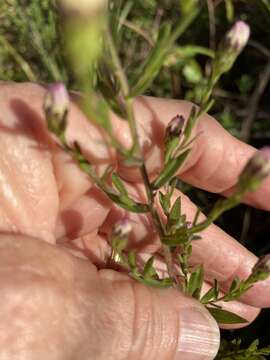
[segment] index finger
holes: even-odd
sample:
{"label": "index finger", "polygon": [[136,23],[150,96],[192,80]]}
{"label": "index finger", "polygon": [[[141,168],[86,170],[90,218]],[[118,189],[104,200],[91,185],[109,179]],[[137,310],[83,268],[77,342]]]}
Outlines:
{"label": "index finger", "polygon": [[[184,181],[199,188],[212,192],[227,195],[232,191],[237,181],[239,175],[246,163],[257,150],[251,146],[244,143],[235,138],[228,132],[212,117],[207,114],[202,115],[194,129],[194,136],[199,135],[194,142],[192,146],[192,150],[186,162],[178,175]],[[163,158],[162,152],[165,129],[170,120],[177,114],[181,114],[187,119],[191,110],[192,104],[186,101],[163,99],[148,97],[140,97],[135,102],[135,112],[141,144],[145,152],[147,167],[152,174],[157,174],[160,170],[162,166]],[[259,189],[248,196],[245,201],[256,207],[262,208],[266,210],[270,210],[270,177],[262,185]],[[125,122],[114,116],[115,134],[122,143],[126,144],[130,144],[129,130]],[[130,181],[140,181],[139,175],[129,169],[122,168],[121,171],[124,178]]]}

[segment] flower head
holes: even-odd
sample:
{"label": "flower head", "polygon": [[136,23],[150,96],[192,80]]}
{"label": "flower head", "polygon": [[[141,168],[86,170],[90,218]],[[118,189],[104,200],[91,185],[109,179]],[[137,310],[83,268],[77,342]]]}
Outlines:
{"label": "flower head", "polygon": [[178,137],[182,134],[182,130],[184,126],[185,120],[183,116],[181,115],[176,115],[176,116],[172,118],[172,119],[169,123],[166,129],[166,134],[165,136],[166,140],[172,139],[173,138]]}
{"label": "flower head", "polygon": [[248,162],[244,168],[239,178],[239,183],[238,181],[239,186],[246,190],[256,190],[263,180],[270,175],[270,147],[264,147],[253,156]]}
{"label": "flower head", "polygon": [[67,122],[67,116],[69,104],[69,96],[65,86],[63,83],[59,82],[49,86],[48,90],[45,96],[44,103],[44,110],[46,117],[48,128],[49,130],[59,137],[63,137],[66,128]]}
{"label": "flower head", "polygon": [[44,104],[45,112],[50,114],[59,118],[62,118],[67,111],[69,106],[69,95],[66,88],[64,84],[60,82],[50,85],[49,87],[45,98]]}
{"label": "flower head", "polygon": [[250,29],[248,25],[243,21],[237,21],[229,31],[226,35],[225,40],[225,46],[229,48],[230,50],[235,51],[238,53],[244,48],[248,41],[250,34]]}
{"label": "flower head", "polygon": [[124,238],[128,236],[131,233],[132,229],[131,221],[129,219],[125,218],[122,219],[114,224],[113,229],[113,237]]}
{"label": "flower head", "polygon": [[270,254],[268,254],[263,256],[262,256],[255,265],[253,269],[254,270],[258,270],[258,269],[262,271],[269,272],[270,275]]}
{"label": "flower head", "polygon": [[267,279],[270,275],[270,254],[269,254],[262,256],[257,262],[253,268],[252,272],[252,276],[253,276],[261,280],[263,280]]}

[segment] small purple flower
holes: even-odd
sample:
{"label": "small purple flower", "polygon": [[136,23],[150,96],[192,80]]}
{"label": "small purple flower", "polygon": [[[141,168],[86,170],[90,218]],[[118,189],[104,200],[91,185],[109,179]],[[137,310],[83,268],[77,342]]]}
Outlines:
{"label": "small purple flower", "polygon": [[132,225],[130,220],[126,218],[124,218],[114,224],[113,229],[113,237],[117,237],[122,238],[126,237],[131,233],[132,229]]}
{"label": "small purple flower", "polygon": [[243,21],[237,21],[229,31],[226,35],[225,42],[226,46],[231,50],[234,51],[241,52],[242,50],[246,45],[248,41],[250,34],[250,27]]}
{"label": "small purple flower", "polygon": [[62,119],[68,109],[70,101],[69,99],[69,95],[66,88],[64,84],[60,82],[48,86],[48,90],[45,99],[44,106],[46,113],[47,113],[58,118]]}
{"label": "small purple flower", "polygon": [[173,138],[178,137],[182,134],[182,131],[184,126],[185,120],[183,116],[181,115],[176,115],[169,123],[166,129],[166,134],[165,136],[166,140],[169,140]]}
{"label": "small purple flower", "polygon": [[248,162],[244,168],[240,176],[238,185],[246,191],[256,190],[263,180],[270,175],[270,147],[268,146],[263,148],[259,151],[255,153],[255,154]]}
{"label": "small purple flower", "polygon": [[269,254],[262,256],[255,265],[253,269],[253,273],[255,270],[255,272],[259,271],[263,272],[268,273],[270,274],[270,254]]}

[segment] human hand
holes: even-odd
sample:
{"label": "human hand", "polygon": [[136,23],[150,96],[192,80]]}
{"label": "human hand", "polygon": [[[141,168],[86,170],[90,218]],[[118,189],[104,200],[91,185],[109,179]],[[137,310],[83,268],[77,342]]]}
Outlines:
{"label": "human hand", "polygon": [[[121,273],[105,269],[98,271],[96,267],[105,267],[109,252],[106,236],[113,222],[123,216],[123,212],[111,204],[78,169],[71,159],[56,146],[47,130],[42,111],[44,89],[36,85],[26,84],[1,84],[0,89],[0,140],[2,147],[0,158],[0,191],[2,203],[0,217],[1,240],[0,245],[1,320],[0,331],[0,358],[15,359],[21,357],[29,359],[173,359],[213,359],[219,345],[219,332],[215,322],[201,304],[172,289],[160,290],[142,286]],[[233,138],[214,120],[208,116],[204,116],[195,131],[202,133],[195,143],[192,152],[179,177],[193,185],[226,195],[231,191],[242,168],[255,150]],[[225,290],[233,277],[247,277],[257,258],[217,227],[213,225],[204,231],[202,240],[194,244],[192,262],[204,264],[208,281],[220,280]],[[136,116],[138,121],[141,141],[147,160],[148,170],[153,174],[161,168],[161,146],[166,123],[177,113],[187,115],[191,106],[185,102],[146,98],[139,98],[136,102]],[[118,163],[119,169],[134,195],[143,198],[138,173],[123,168],[113,152],[109,151],[102,140],[102,133],[87,121],[74,104],[70,113],[67,137],[69,141],[78,140],[86,156],[99,168],[111,162]],[[257,284],[238,302],[232,302],[223,306],[251,321],[257,316],[260,308],[270,306],[269,280]],[[159,251],[159,246],[152,225],[147,216],[132,215],[135,221],[131,242],[143,256]],[[246,199],[252,205],[270,210],[269,179],[261,188]],[[114,132],[124,145],[131,143],[125,123],[113,116]],[[188,216],[192,217],[195,206],[183,195],[183,206]]]}

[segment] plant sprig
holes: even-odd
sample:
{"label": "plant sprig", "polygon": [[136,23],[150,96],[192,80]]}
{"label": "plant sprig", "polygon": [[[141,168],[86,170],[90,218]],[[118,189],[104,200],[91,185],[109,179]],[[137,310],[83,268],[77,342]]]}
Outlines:
{"label": "plant sprig", "polygon": [[[151,182],[140,144],[133,106],[134,98],[148,88],[170,55],[176,40],[187,28],[199,13],[194,1],[192,10],[174,31],[165,24],[160,28],[155,45],[151,50],[148,57],[140,68],[142,73],[135,73],[132,79],[128,78],[120,57],[115,39],[115,22],[113,29],[109,21],[105,22],[106,16],[103,6],[93,12],[89,9],[88,19],[79,11],[75,22],[76,31],[72,36],[72,41],[68,46],[68,52],[71,56],[75,76],[85,92],[84,100],[82,108],[87,114],[99,118],[100,114],[98,104],[102,104],[104,118],[102,123],[111,144],[120,155],[125,166],[137,167],[140,172],[147,199],[144,203],[139,203],[130,195],[117,171],[107,171],[103,176],[99,177],[91,163],[86,159],[79,143],[67,144],[65,133],[68,117],[67,94],[60,84],[50,87],[44,107],[49,129],[57,136],[63,149],[69,153],[78,163],[80,169],[88,174],[96,185],[116,204],[129,212],[149,214],[160,242],[163,259],[167,267],[168,277],[162,278],[155,267],[155,255],[143,265],[137,254],[128,250],[128,238],[132,230],[126,219],[119,222],[112,233],[112,252],[111,261],[115,262],[128,272],[132,278],[147,285],[162,287],[173,286],[201,301],[220,323],[240,323],[246,321],[238,316],[222,309],[218,302],[228,302],[239,298],[256,282],[264,279],[270,272],[256,267],[250,276],[245,280],[234,279],[228,292],[221,296],[217,280],[206,294],[202,294],[204,279],[204,269],[201,264],[194,269],[190,265],[190,258],[192,254],[192,242],[201,240],[200,232],[208,227],[224,212],[238,205],[246,193],[257,188],[270,171],[268,156],[257,155],[250,162],[240,176],[235,192],[227,199],[219,199],[204,221],[199,222],[200,210],[196,213],[192,222],[188,221],[181,205],[181,196],[172,201],[177,181],[177,175],[192,151],[192,145],[196,138],[194,130],[201,116],[211,108],[214,102],[212,95],[214,87],[222,75],[229,70],[246,43],[249,35],[249,27],[242,22],[238,22],[227,34],[224,41],[220,44],[216,53],[212,55],[212,72],[206,80],[199,107],[193,106],[187,119],[177,114],[168,125],[164,137],[164,164],[156,178]],[[112,134],[108,116],[110,108],[122,116],[129,126],[132,143],[130,148],[124,148]],[[91,55],[91,65],[85,61],[76,65],[78,43],[85,47],[85,53]],[[70,35],[74,26],[73,11],[69,15],[69,9],[65,9],[65,31]],[[91,38],[96,37],[97,46],[91,54],[91,44],[86,41],[88,32],[91,32]],[[95,15],[95,24],[100,19],[100,25],[93,34],[88,20]],[[98,89],[101,100],[96,96],[95,89]]]}

